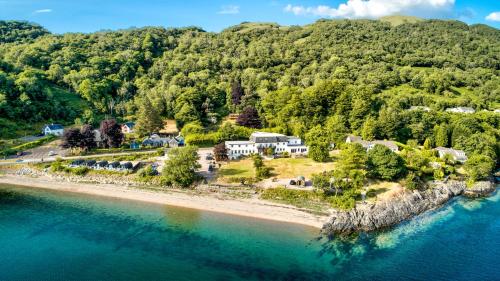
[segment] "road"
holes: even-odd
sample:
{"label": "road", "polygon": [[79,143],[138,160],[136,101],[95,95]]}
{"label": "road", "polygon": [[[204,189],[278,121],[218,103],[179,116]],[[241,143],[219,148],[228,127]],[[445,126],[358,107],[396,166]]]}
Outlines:
{"label": "road", "polygon": [[[157,150],[137,151],[113,153],[97,154],[81,156],[61,156],[66,154],[64,151],[54,149],[57,147],[49,145],[51,146],[35,148],[32,153],[28,153],[24,156],[5,160],[0,160],[0,165],[25,164],[31,163],[52,162],[59,158],[63,160],[90,159],[100,157],[104,157],[123,156],[141,154],[152,154],[157,153]],[[201,166],[199,173],[208,180],[212,179],[216,173],[208,171],[208,167],[215,160],[208,160],[206,159],[209,154],[212,154],[213,148],[200,148],[198,151],[200,158],[199,162]],[[168,155],[162,157],[158,157],[157,160],[159,166],[160,171],[164,162],[168,157]],[[53,151],[59,154],[51,157],[47,156],[49,151]]]}
{"label": "road", "polygon": [[[123,156],[139,154],[152,154],[158,152],[155,150],[149,150],[147,151],[123,152],[115,153],[95,154],[91,155],[77,156],[59,156],[59,155],[51,157],[46,157],[42,156],[39,158],[20,158],[5,160],[0,160],[0,165],[22,164],[31,163],[41,163],[43,158],[43,162],[50,162],[54,161],[58,158],[64,160],[87,159],[97,158],[104,157]],[[23,161],[17,161],[21,159]],[[48,154],[43,154],[46,155]]]}

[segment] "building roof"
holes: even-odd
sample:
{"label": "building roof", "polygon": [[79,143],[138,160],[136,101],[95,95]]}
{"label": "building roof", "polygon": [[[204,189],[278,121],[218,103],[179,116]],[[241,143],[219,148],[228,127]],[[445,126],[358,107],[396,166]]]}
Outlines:
{"label": "building roof", "polygon": [[372,141],[371,144],[377,145],[376,144],[385,146],[389,148],[395,150],[393,149],[398,149],[398,147],[396,143],[392,141],[378,140],[374,140],[376,141]]}
{"label": "building roof", "polygon": [[120,166],[123,168],[127,169],[131,169],[133,168],[133,164],[130,162],[124,162],[126,163],[122,163]]}
{"label": "building roof", "polygon": [[444,152],[461,153],[466,153],[462,150],[457,150],[452,148],[440,147],[436,147],[435,150]]}
{"label": "building roof", "polygon": [[228,145],[242,145],[253,144],[253,142],[251,141],[226,141],[225,144]]}
{"label": "building roof", "polygon": [[348,139],[352,142],[361,142],[362,140],[363,139],[359,136],[352,135],[348,135],[347,138]]}
{"label": "building roof", "polygon": [[282,134],[265,132],[255,132],[251,134],[250,139],[252,141],[256,143],[267,143],[286,142],[288,137]]}
{"label": "building roof", "polygon": [[44,129],[48,127],[51,130],[63,130],[64,128],[61,124],[57,124],[51,123],[53,124],[49,124],[45,125]]}
{"label": "building roof", "polygon": [[122,125],[122,126],[126,126],[130,129],[134,129],[132,128],[136,125],[135,124],[134,122],[127,122],[123,124]]}
{"label": "building roof", "polygon": [[435,150],[444,154],[448,154],[452,155],[455,159],[456,160],[463,161],[467,160],[467,157],[464,151],[462,150],[457,150],[452,148],[440,147],[436,147]]}
{"label": "building roof", "polygon": [[364,148],[368,148],[371,146],[377,145],[382,145],[392,150],[398,150],[398,147],[396,143],[392,141],[382,140],[367,141],[362,139],[360,136],[349,135],[347,138],[348,139],[352,142],[361,144]]}
{"label": "building roof", "polygon": [[411,106],[409,110],[412,111],[419,111],[417,110],[426,111],[430,111],[430,108],[426,106]]}
{"label": "building roof", "polygon": [[446,111],[450,112],[450,111],[454,112],[452,111],[467,112],[475,112],[475,110],[471,107],[454,107],[452,108],[447,108]]}

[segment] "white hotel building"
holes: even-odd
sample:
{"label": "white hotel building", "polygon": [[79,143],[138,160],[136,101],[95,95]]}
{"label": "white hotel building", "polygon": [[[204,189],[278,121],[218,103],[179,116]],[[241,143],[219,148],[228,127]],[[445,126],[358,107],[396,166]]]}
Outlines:
{"label": "white hotel building", "polygon": [[275,153],[281,153],[286,152],[292,155],[306,155],[308,152],[308,147],[303,144],[301,138],[290,136],[286,136],[282,134],[262,132],[255,132],[250,137],[250,141],[226,141],[225,144],[228,154],[229,159],[236,159],[243,156],[247,156],[251,154],[262,154],[266,148],[273,147]]}

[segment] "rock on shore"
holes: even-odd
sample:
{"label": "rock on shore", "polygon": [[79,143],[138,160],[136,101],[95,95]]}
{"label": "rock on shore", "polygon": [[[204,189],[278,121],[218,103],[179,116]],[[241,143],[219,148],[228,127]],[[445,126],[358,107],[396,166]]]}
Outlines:
{"label": "rock on shore", "polygon": [[443,183],[434,184],[431,188],[423,191],[407,191],[400,195],[391,199],[374,203],[359,204],[354,208],[348,211],[335,211],[328,223],[323,226],[322,233],[326,235],[331,235],[335,234],[348,235],[357,232],[362,231],[366,232],[389,227],[411,218],[424,212],[431,209],[437,208],[456,196],[464,194],[485,195],[493,191],[496,186],[492,183],[482,182],[475,184],[472,188],[467,188],[465,182],[452,181],[445,184]]}
{"label": "rock on shore", "polygon": [[464,195],[468,197],[474,198],[486,196],[490,194],[496,190],[496,186],[493,180],[489,181],[481,181],[476,183],[469,188],[468,188],[464,191]]}

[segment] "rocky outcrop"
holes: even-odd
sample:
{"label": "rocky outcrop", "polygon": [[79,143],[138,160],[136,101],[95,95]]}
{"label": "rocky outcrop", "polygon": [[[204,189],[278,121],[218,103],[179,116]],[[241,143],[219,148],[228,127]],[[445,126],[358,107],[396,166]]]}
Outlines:
{"label": "rocky outcrop", "polygon": [[488,195],[492,193],[496,190],[496,185],[493,180],[489,181],[482,181],[474,183],[473,185],[469,187],[464,191],[464,195],[468,197],[474,198],[483,197]]}
{"label": "rocky outcrop", "polygon": [[392,226],[422,213],[428,210],[436,208],[442,205],[455,196],[463,194],[467,188],[464,182],[453,181],[445,184],[441,183],[434,184],[432,187],[424,191],[407,191],[398,196],[391,199],[373,203],[358,204],[356,207],[348,211],[335,211],[332,216],[329,222],[324,225],[322,230],[323,234],[328,235],[337,234],[348,235],[360,231],[372,231]]}

